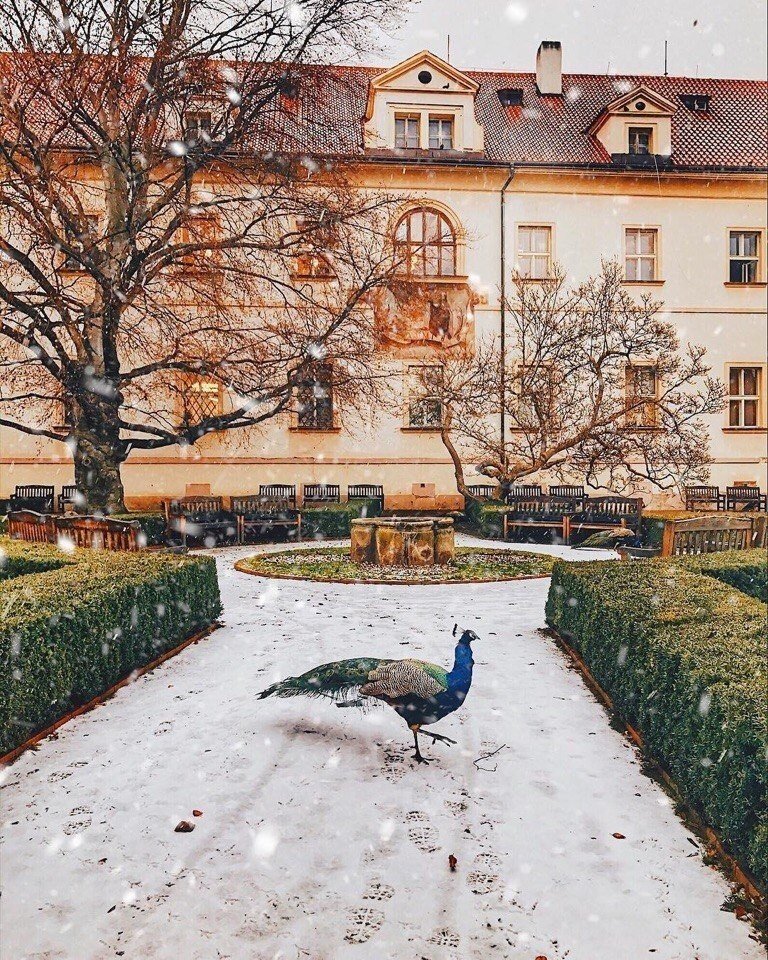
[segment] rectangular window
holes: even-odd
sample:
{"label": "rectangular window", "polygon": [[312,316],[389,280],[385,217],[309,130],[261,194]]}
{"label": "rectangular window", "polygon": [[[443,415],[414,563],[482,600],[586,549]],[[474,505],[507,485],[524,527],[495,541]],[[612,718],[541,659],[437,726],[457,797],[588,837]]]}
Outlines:
{"label": "rectangular window", "polygon": [[186,111],[184,115],[184,134],[186,142],[190,144],[203,143],[211,143],[212,116],[210,111]]}
{"label": "rectangular window", "polygon": [[334,278],[335,274],[326,252],[334,247],[338,241],[338,237],[334,229],[323,224],[321,220],[313,220],[305,218],[296,218],[296,229],[306,240],[296,258],[296,276],[300,278],[327,280]]}
{"label": "rectangular window", "polygon": [[731,230],[729,236],[729,282],[741,284],[756,283],[759,279],[759,267],[761,251],[761,235],[759,231],[753,230]]}
{"label": "rectangular window", "polygon": [[548,226],[519,226],[518,231],[518,240],[517,263],[520,276],[527,279],[547,279],[551,274],[552,244],[552,228]]}
{"label": "rectangular window", "polygon": [[189,251],[184,254],[182,261],[186,266],[195,266],[203,268],[206,264],[212,266],[221,256],[219,245],[220,237],[219,222],[216,216],[210,213],[194,213],[180,229],[180,240],[182,244],[199,245],[199,249]]}
{"label": "rectangular window", "polygon": [[429,117],[429,149],[441,149],[448,150],[453,149],[453,120],[447,118]]}
{"label": "rectangular window", "polygon": [[334,426],[333,391],[333,372],[331,363],[316,363],[309,367],[302,382],[298,385],[296,394],[297,406],[297,424],[299,428],[309,430],[331,430]]}
{"label": "rectangular window", "polygon": [[222,411],[222,391],[220,382],[211,379],[191,376],[187,376],[182,379],[181,394],[181,415],[182,423],[186,425],[194,425],[219,415]]}
{"label": "rectangular window", "polygon": [[[100,221],[100,215],[96,214],[84,214],[83,219],[85,228],[85,232],[79,235],[75,244],[82,252],[86,252],[94,246],[98,236]],[[85,270],[85,268],[80,260],[76,256],[65,253],[62,268],[66,270],[75,271]]]}
{"label": "rectangular window", "polygon": [[628,151],[630,155],[648,155],[653,153],[652,145],[653,131],[651,127],[629,127],[628,131],[629,145]]}
{"label": "rectangular window", "polygon": [[625,228],[625,280],[632,282],[654,281],[658,278],[657,264],[658,258],[658,230],[654,228]]}
{"label": "rectangular window", "polygon": [[419,148],[420,144],[420,116],[404,115],[395,117],[395,147],[398,149],[412,149]]}
{"label": "rectangular window", "polygon": [[408,426],[425,429],[442,427],[443,412],[440,394],[440,385],[442,381],[442,367],[436,366],[410,366],[409,371],[409,381]]}
{"label": "rectangular window", "polygon": [[637,427],[656,427],[658,423],[658,373],[654,367],[646,365],[631,365],[626,368],[626,395],[627,423]]}
{"label": "rectangular window", "polygon": [[762,385],[762,368],[754,366],[732,366],[729,370],[729,427],[756,427],[760,425],[760,404]]}

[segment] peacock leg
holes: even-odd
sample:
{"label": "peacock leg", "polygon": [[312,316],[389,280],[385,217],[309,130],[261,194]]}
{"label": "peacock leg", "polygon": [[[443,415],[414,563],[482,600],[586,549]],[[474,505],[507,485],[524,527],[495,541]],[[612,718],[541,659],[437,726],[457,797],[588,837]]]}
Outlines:
{"label": "peacock leg", "polygon": [[429,763],[430,761],[423,757],[420,751],[418,741],[418,725],[411,728],[413,732],[414,736],[415,751],[414,758],[418,763]]}
{"label": "peacock leg", "polygon": [[446,743],[450,745],[455,745],[457,742],[454,740],[443,735],[431,732],[431,731],[422,730],[421,733],[430,737],[433,739],[433,742],[441,741]]}

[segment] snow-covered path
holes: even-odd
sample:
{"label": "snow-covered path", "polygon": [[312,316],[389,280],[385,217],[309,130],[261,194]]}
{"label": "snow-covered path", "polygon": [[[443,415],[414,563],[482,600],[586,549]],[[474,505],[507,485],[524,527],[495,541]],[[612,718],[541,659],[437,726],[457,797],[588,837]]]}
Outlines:
{"label": "snow-covered path", "polygon": [[[756,960],[764,956],[745,923],[719,909],[729,887],[703,860],[663,792],[641,773],[639,760],[552,641],[540,633],[548,581],[423,587],[319,584],[264,580],[233,571],[233,561],[254,548],[219,551],[225,626],[62,730],[3,773],[2,960],[102,960],[113,957],[179,960],[302,958],[309,960],[431,960],[505,958],[564,960]],[[325,661],[364,654],[451,662],[453,623],[477,632],[475,682],[464,707],[435,728],[459,741],[456,747],[423,742],[430,766],[413,765],[409,732],[392,710],[340,710],[330,703],[298,699],[255,701],[255,693],[273,680]],[[194,833],[174,833],[180,819],[195,819]],[[472,760],[503,747],[495,757],[476,766]]]}

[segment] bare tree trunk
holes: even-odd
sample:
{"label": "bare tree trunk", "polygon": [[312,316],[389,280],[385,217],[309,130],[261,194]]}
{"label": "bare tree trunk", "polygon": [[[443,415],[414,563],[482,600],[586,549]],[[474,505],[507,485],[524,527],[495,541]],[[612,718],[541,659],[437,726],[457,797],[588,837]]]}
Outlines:
{"label": "bare tree trunk", "polygon": [[[71,418],[72,424],[70,439],[74,462],[76,487],[85,498],[85,512],[125,513],[124,490],[121,475],[121,466],[127,455],[126,443],[120,439],[118,421],[119,403],[101,402],[95,405],[91,402],[85,410],[77,404]],[[100,414],[94,418],[95,410]]]}
{"label": "bare tree trunk", "polygon": [[449,454],[453,463],[455,478],[458,492],[465,497],[465,501],[476,499],[472,493],[467,488],[464,476],[463,467],[459,454],[450,437],[451,422],[451,418],[450,414],[446,413],[441,428],[441,439]]}

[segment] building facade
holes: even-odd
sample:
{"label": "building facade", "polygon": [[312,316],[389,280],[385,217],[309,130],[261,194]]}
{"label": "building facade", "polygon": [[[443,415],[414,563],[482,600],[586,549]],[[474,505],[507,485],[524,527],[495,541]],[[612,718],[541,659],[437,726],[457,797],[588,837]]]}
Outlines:
{"label": "building facade", "polygon": [[[547,275],[556,261],[577,281],[596,273],[602,259],[619,259],[629,291],[661,300],[682,341],[704,345],[713,373],[725,383],[728,395],[725,411],[709,418],[713,484],[747,482],[766,487],[767,394],[766,339],[766,85],[761,82],[648,76],[562,75],[560,44],[543,43],[533,73],[464,73],[425,50],[391,69],[337,68],[328,80],[319,66],[301,73],[295,97],[299,124],[302,110],[315,113],[313,152],[340,154],[353,162],[355,185],[362,190],[386,190],[409,198],[393,239],[420,260],[409,268],[426,283],[429,311],[409,324],[393,322],[388,362],[391,376],[400,378],[401,407],[341,419],[333,406],[332,384],[307,396],[302,415],[284,414],[262,429],[208,435],[191,447],[132,454],[122,469],[128,505],[141,508],[188,490],[226,495],[250,492],[267,483],[383,483],[390,507],[458,506],[453,468],[439,437],[439,411],[416,389],[414,367],[428,362],[431,339],[470,342],[481,333],[498,331],[502,320],[501,294],[514,271],[534,280]],[[73,483],[72,463],[64,444],[0,429],[0,496],[8,496],[19,483]],[[195,384],[190,402],[213,408],[227,402],[218,384]],[[469,483],[484,482],[469,464],[465,476]],[[390,314],[397,319],[401,306],[394,291]]]}

